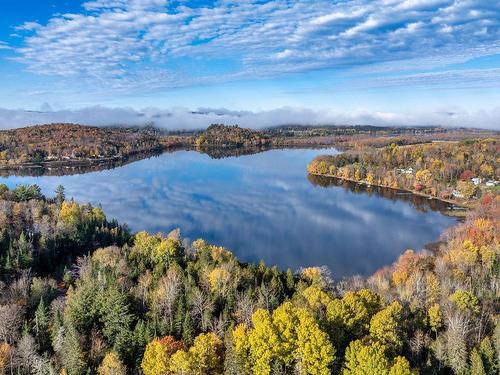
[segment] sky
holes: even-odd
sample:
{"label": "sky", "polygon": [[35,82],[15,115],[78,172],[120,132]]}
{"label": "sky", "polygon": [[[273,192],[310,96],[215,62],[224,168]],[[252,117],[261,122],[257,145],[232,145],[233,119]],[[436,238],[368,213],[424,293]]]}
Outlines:
{"label": "sky", "polygon": [[236,123],[252,128],[289,123],[318,124],[432,125],[469,126],[500,130],[500,2],[488,0],[207,0],[1,0],[0,8],[0,128],[56,121],[68,121],[97,125],[154,123],[167,128],[199,128],[214,122]]}

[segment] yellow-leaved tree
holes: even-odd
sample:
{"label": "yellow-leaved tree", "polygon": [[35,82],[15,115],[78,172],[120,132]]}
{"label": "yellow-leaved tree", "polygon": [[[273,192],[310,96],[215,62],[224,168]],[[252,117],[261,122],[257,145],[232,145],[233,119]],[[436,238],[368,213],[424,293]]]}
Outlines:
{"label": "yellow-leaved tree", "polygon": [[404,331],[402,326],[403,308],[401,304],[397,301],[395,301],[385,308],[373,316],[370,322],[370,335],[376,340],[387,347],[388,350],[395,353],[399,352],[403,345],[404,341]]}
{"label": "yellow-leaved tree", "polygon": [[101,364],[98,369],[98,375],[126,375],[126,368],[120,359],[117,353],[113,352],[109,352],[104,358]]}
{"label": "yellow-leaved tree", "polygon": [[145,351],[141,365],[144,375],[160,375],[171,374],[170,369],[170,361],[173,354],[184,347],[183,343],[174,339],[172,336],[167,336],[163,338],[156,338],[147,345]]}
{"label": "yellow-leaved tree", "polygon": [[172,355],[169,368],[171,374],[180,375],[202,375],[209,374],[213,375],[222,374],[223,368],[223,343],[214,333],[202,333],[195,338],[193,345],[188,351],[180,350]]}
{"label": "yellow-leaved tree", "polygon": [[348,342],[356,338],[359,338],[367,334],[371,317],[382,307],[382,299],[379,295],[365,289],[354,292],[347,292],[342,299],[334,299],[327,305],[327,319],[329,324],[332,328],[334,335],[334,339],[337,345],[347,345]]}
{"label": "yellow-leaved tree", "polygon": [[285,302],[271,314],[266,310],[259,309],[252,316],[253,328],[248,330],[242,325],[237,326],[233,332],[233,340],[234,350],[247,373],[269,375],[274,368],[278,368],[288,373],[294,371],[300,374],[310,374],[325,375],[330,374],[330,367],[335,359],[335,350],[330,342],[327,334],[321,330],[317,322],[308,310],[296,307],[290,302]]}
{"label": "yellow-leaved tree", "polygon": [[380,342],[364,343],[360,340],[355,340],[350,343],[346,351],[344,366],[342,373],[342,375],[365,375],[369,374],[386,375],[388,374],[389,366],[389,362],[385,355],[385,348]]}
{"label": "yellow-leaved tree", "polygon": [[344,367],[342,371],[342,375],[366,375],[370,374],[383,375],[415,375],[418,373],[412,370],[407,359],[401,356],[397,356],[392,362],[386,357],[386,347],[378,341],[363,340],[356,340],[351,342],[346,351],[345,358]]}

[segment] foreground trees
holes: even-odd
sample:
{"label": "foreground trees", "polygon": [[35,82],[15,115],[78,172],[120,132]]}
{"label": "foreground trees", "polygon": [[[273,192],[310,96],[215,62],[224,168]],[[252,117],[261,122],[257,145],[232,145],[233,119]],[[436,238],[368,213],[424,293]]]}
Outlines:
{"label": "foreground trees", "polygon": [[497,374],[500,336],[499,312],[499,196],[486,195],[465,222],[446,233],[442,247],[434,253],[408,251],[393,265],[366,279],[356,278],[334,282],[326,269],[314,267],[303,269],[299,274],[259,265],[241,263],[227,250],[199,240],[189,243],[181,239],[178,230],[166,235],[141,232],[131,236],[125,228],[107,220],[102,210],[66,200],[60,188],[55,200],[45,198],[35,186],[10,190],[3,186],[0,216],[1,227],[0,340],[0,372],[22,374],[108,375],[139,374],[151,375],[246,374],[416,374]]}
{"label": "foreground trees", "polygon": [[241,365],[239,373],[270,374],[272,370],[278,370],[284,373],[295,372],[301,374],[329,374],[331,365],[335,359],[335,349],[329,341],[328,335],[322,331],[311,313],[303,308],[297,308],[290,302],[285,302],[271,314],[267,310],[259,309],[253,314],[252,321],[253,328],[248,329],[245,325],[241,324],[236,327],[233,332],[233,349],[238,357]]}

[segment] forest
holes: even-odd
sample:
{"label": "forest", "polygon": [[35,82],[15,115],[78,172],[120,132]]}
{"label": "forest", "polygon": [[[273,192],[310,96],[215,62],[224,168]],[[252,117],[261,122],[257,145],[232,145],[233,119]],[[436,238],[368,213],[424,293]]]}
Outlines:
{"label": "forest", "polygon": [[449,141],[466,139],[471,137],[484,138],[499,135],[492,131],[464,129],[449,129],[437,127],[407,128],[394,128],[370,126],[282,126],[259,130],[244,128],[237,125],[231,126],[213,124],[206,129],[173,131],[157,128],[152,125],[133,127],[118,126],[100,127],[72,124],[47,124],[8,130],[0,130],[0,169],[10,172],[33,174],[33,170],[26,172],[26,168],[38,168],[37,174],[48,172],[53,168],[62,168],[99,167],[103,169],[116,162],[125,162],[130,159],[145,158],[160,152],[181,149],[201,151],[217,158],[227,156],[228,151],[237,155],[254,153],[271,148],[296,147],[317,147],[334,146],[340,149],[360,150],[369,147],[381,147],[395,143],[399,145],[405,145],[442,140]]}
{"label": "forest", "polygon": [[467,140],[452,142],[437,142],[409,145],[398,145],[394,142],[388,146],[378,148],[370,147],[362,149],[353,149],[339,155],[317,157],[308,166],[308,173],[313,174],[330,176],[362,183],[412,191],[443,199],[453,199],[464,202],[480,197],[483,192],[490,190],[495,190],[500,176],[500,141],[497,137],[477,140]]}
{"label": "forest", "polygon": [[116,158],[122,158],[134,154],[161,150],[162,146],[154,129],[146,128],[110,128],[87,126],[72,124],[49,124],[10,130],[0,131],[0,164],[15,164],[48,162],[83,159]]}
{"label": "forest", "polygon": [[215,147],[220,148],[257,147],[266,146],[270,145],[271,141],[268,136],[261,132],[236,126],[227,126],[220,124],[212,124],[203,133],[196,138],[195,144],[197,148],[208,148]]}
{"label": "forest", "polygon": [[162,374],[337,374],[350,375],[373,374],[497,374],[499,369],[500,342],[499,299],[500,288],[499,237],[500,197],[491,193],[483,195],[476,209],[470,212],[466,220],[443,234],[441,246],[434,252],[408,250],[392,265],[367,278],[356,277],[335,281],[326,268],[316,267],[284,271],[263,264],[240,263],[228,249],[211,245],[201,239],[191,243],[182,239],[178,229],[168,234],[130,233],[126,226],[108,220],[100,207],[79,204],[65,197],[64,187],[59,186],[52,199],[45,197],[36,185],[9,188],[0,185],[0,271],[0,371],[6,374],[112,375],[133,374],[155,375]]}

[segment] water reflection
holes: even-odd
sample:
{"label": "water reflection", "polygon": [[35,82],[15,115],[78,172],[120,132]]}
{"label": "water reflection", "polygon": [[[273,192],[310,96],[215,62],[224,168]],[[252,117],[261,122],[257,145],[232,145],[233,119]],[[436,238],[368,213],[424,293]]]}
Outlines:
{"label": "water reflection", "polygon": [[[160,156],[163,152],[155,151],[150,152],[144,152],[133,154],[125,158],[111,159],[101,160],[103,159],[89,159],[80,161],[74,161],[68,162],[62,161],[58,162],[33,164],[20,167],[13,167],[11,168],[7,166],[0,169],[0,177],[19,176],[28,176],[32,177],[49,176],[65,176],[69,175],[82,174],[116,168],[144,159]],[[164,152],[173,152],[177,151],[175,148]]]}
{"label": "water reflection", "polygon": [[326,150],[273,150],[235,158],[213,159],[206,155],[191,151],[182,151],[143,160],[118,168],[78,175],[29,177],[15,176],[0,179],[11,186],[20,183],[38,183],[48,195],[60,184],[65,185],[68,195],[81,202],[101,203],[107,215],[129,224],[133,230],[166,231],[179,227],[184,235],[193,240],[201,237],[213,243],[228,247],[243,261],[256,261],[262,259],[268,264],[276,264],[282,268],[316,265],[328,265],[336,277],[357,274],[368,274],[393,261],[406,248],[420,249],[427,242],[435,241],[445,228],[453,224],[454,220],[435,211],[434,201],[397,196],[388,197],[386,193],[377,189],[363,192],[361,187],[348,188],[315,178],[308,180],[305,168],[311,159]]}
{"label": "water reflection", "polygon": [[308,175],[308,179],[314,186],[329,187],[341,187],[345,190],[348,190],[356,194],[366,194],[369,196],[377,196],[394,201],[404,201],[412,204],[417,211],[426,212],[430,210],[443,212],[445,213],[451,209],[452,209],[453,205],[436,199],[429,199],[429,198],[413,194],[407,191],[376,186],[369,186],[365,184],[358,183],[351,181],[343,180],[339,178],[314,175]]}

